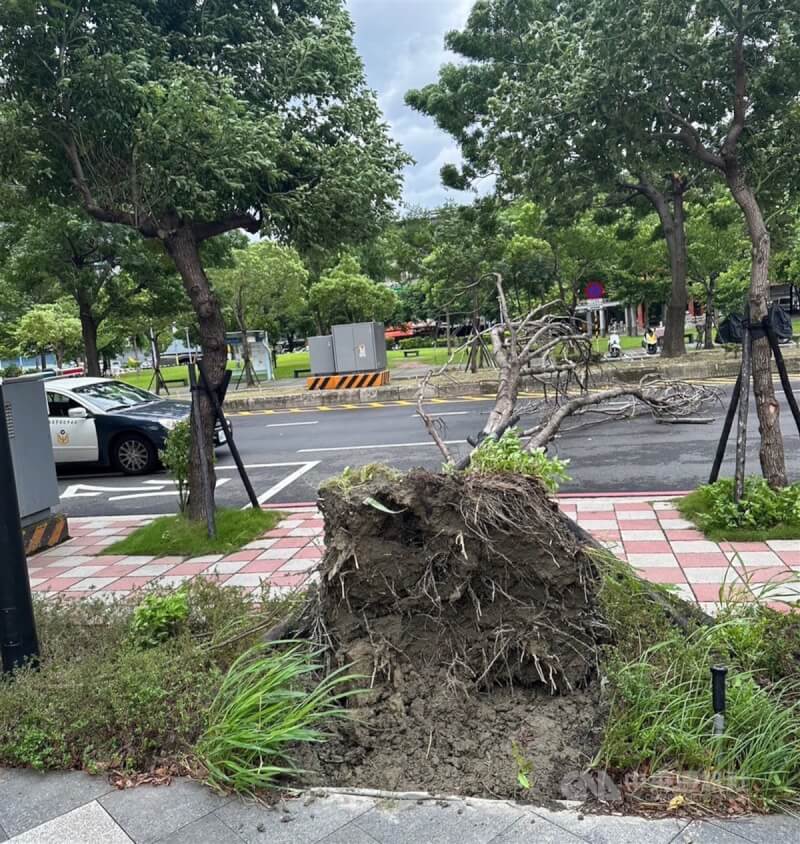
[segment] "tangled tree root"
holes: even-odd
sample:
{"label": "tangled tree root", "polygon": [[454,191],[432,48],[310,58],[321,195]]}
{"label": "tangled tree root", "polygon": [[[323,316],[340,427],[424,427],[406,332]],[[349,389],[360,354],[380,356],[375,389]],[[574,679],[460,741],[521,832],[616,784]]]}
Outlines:
{"label": "tangled tree root", "polygon": [[400,479],[381,477],[349,489],[331,484],[321,492],[321,505],[326,521],[326,556],[321,571],[317,633],[342,662],[355,662],[374,682],[391,680],[395,670],[437,672],[449,687],[465,693],[501,686],[540,686],[553,693],[568,693],[587,684],[595,674],[598,642],[606,635],[593,599],[598,573],[536,480],[517,476],[443,474],[415,471]]}

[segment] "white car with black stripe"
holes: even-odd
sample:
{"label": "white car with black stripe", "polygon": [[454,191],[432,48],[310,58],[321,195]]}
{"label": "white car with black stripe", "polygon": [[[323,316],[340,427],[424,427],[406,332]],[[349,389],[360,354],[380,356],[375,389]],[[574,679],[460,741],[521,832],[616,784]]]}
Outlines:
{"label": "white car with black stripe", "polygon": [[[121,381],[102,378],[78,377],[50,379],[45,384],[53,452],[57,464],[78,463],[92,463],[110,467],[129,475],[142,475],[153,471],[159,466],[158,451],[163,448],[167,436],[177,423],[190,417],[190,402],[163,398]],[[225,441],[224,431],[217,425],[214,445],[222,445]]]}

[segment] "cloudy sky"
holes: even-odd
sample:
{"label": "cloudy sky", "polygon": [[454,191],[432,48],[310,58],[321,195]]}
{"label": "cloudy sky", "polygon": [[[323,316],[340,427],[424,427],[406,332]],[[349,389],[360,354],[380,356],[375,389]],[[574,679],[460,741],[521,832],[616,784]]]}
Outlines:
{"label": "cloudy sky", "polygon": [[356,44],[365,63],[369,85],[377,91],[381,107],[394,136],[413,157],[417,163],[406,171],[405,202],[411,205],[434,207],[449,199],[463,201],[464,194],[447,190],[440,185],[439,172],[442,165],[459,161],[458,149],[450,137],[436,128],[432,120],[413,111],[404,104],[404,94],[410,88],[418,88],[436,80],[439,66],[453,57],[443,47],[444,34],[449,30],[463,27],[474,0],[346,0],[355,24]]}

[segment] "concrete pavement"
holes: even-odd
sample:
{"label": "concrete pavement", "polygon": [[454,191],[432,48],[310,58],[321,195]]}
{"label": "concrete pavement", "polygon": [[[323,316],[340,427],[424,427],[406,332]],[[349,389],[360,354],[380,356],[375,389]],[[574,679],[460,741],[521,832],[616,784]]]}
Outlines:
{"label": "concrete pavement", "polygon": [[[374,402],[374,406],[348,405],[275,411],[255,411],[233,417],[236,439],[262,503],[269,504],[315,500],[319,483],[349,467],[382,461],[402,470],[420,466],[437,469],[443,460],[415,414],[414,402]],[[563,491],[605,493],[635,491],[686,490],[706,481],[724,418],[725,405],[709,410],[716,420],[711,425],[665,425],[656,423],[649,415],[565,431],[551,444],[551,452],[571,461],[569,472],[573,479]],[[61,471],[62,508],[69,516],[170,513],[176,511],[177,499],[172,483],[164,473],[142,478],[128,478],[81,468]],[[457,453],[466,448],[464,438],[479,431],[491,406],[492,398],[466,396],[428,401],[428,410],[446,426],[445,437]],[[244,506],[247,501],[227,450],[218,454],[218,502],[223,506]],[[796,478],[800,472],[800,438],[780,392],[789,475]],[[758,446],[756,425],[752,425],[747,464],[753,472],[758,472]],[[733,444],[722,472],[733,474]],[[730,382],[719,385],[726,403],[731,392]]]}
{"label": "concrete pavement", "polygon": [[459,844],[641,844],[794,844],[800,839],[800,819],[780,815],[748,818],[694,821],[681,817],[653,820],[615,815],[583,815],[574,803],[551,809],[510,802],[422,795],[406,796],[303,795],[268,806],[238,797],[217,795],[199,783],[177,778],[169,785],[116,790],[105,779],[76,772],[46,773],[0,769],[0,840],[15,844],[206,844]]}

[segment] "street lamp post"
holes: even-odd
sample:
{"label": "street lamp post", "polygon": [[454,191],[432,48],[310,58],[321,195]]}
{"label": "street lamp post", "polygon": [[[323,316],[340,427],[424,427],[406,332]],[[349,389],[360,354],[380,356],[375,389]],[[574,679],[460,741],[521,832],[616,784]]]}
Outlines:
{"label": "street lamp post", "polygon": [[3,391],[0,380],[0,654],[4,673],[38,658],[39,652],[20,516]]}

